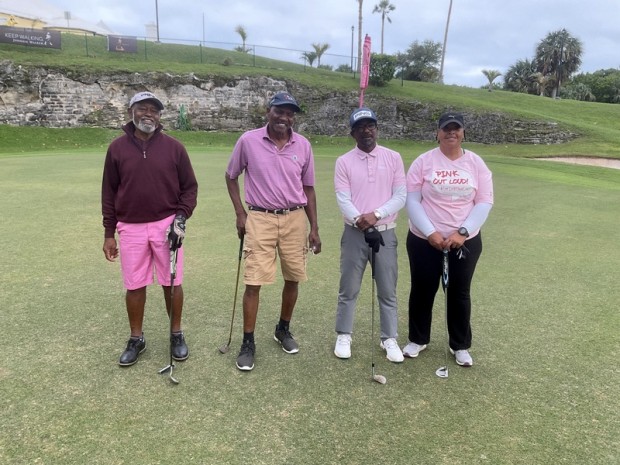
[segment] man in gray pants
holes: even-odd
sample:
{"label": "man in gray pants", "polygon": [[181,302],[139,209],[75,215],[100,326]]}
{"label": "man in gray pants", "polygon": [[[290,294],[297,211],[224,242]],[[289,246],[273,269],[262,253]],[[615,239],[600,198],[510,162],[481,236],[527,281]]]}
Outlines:
{"label": "man in gray pants", "polygon": [[396,289],[398,273],[397,254],[396,220],[398,212],[406,203],[406,180],[403,162],[400,154],[377,144],[377,118],[374,112],[367,108],[358,108],[350,116],[351,135],[356,141],[356,147],[337,159],[335,171],[335,187],[338,205],[343,215],[345,224],[341,242],[341,254],[340,265],[341,273],[336,320],[337,337],[334,352],[337,357],[346,359],[351,357],[351,344],[356,304],[365,270],[375,251],[375,278],[380,311],[381,346],[386,352],[387,360],[398,363],[405,360],[397,342],[397,304]]}

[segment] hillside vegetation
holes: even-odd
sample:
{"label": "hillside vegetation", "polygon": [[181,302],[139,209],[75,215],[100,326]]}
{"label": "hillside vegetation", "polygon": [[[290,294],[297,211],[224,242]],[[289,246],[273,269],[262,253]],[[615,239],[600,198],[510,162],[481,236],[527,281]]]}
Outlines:
{"label": "hillside vegetation", "polygon": [[[106,37],[99,37],[62,34],[62,50],[55,50],[0,44],[0,60],[9,60],[18,64],[64,70],[69,73],[76,72],[126,71],[135,72],[157,71],[178,74],[194,73],[199,76],[246,76],[264,75],[327,91],[355,91],[358,87],[358,76],[310,67],[299,64],[273,60],[241,52],[191,45],[168,44],[139,41],[138,54],[121,54],[107,52]],[[581,136],[575,141],[557,146],[535,147],[505,147],[514,155],[534,156],[539,155],[557,156],[564,155],[597,156],[620,158],[620,126],[617,121],[620,110],[617,105],[553,99],[517,93],[426,83],[395,80],[384,87],[369,87],[365,95],[382,96],[424,102],[432,102],[468,111],[508,113],[517,118],[555,121]],[[96,145],[109,140],[109,130],[89,131],[89,138],[82,136],[80,130],[61,130],[63,140],[79,139],[74,143],[81,145],[90,140]],[[44,137],[51,137],[56,131],[47,129]],[[503,147],[494,147],[493,153],[504,151]],[[193,136],[188,134],[180,138],[192,140]],[[17,146],[24,147],[20,140],[16,140]],[[19,137],[19,132],[11,135]]]}

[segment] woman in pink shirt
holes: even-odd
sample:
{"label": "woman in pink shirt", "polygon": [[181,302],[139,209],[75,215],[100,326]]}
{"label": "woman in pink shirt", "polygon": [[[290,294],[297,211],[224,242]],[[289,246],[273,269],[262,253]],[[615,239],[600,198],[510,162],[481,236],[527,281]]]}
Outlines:
{"label": "woman in pink shirt", "polygon": [[409,343],[403,348],[403,355],[412,358],[417,357],[430,341],[433,302],[442,276],[442,262],[443,250],[449,250],[449,281],[447,300],[447,317],[450,351],[454,354],[457,364],[467,367],[474,365],[469,351],[472,339],[470,320],[471,310],[470,287],[476,265],[482,251],[482,243],[480,231],[492,207],[493,201],[492,174],[482,159],[473,152],[463,149],[461,144],[464,138],[464,118],[460,113],[445,113],[439,118],[437,134],[438,147],[419,156],[412,164],[407,175],[407,207],[410,229],[407,239],[407,249],[410,263],[411,287],[409,302]]}

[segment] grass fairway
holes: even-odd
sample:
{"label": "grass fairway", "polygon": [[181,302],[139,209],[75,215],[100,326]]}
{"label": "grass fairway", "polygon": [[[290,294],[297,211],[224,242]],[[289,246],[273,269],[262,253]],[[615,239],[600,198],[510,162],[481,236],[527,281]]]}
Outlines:
{"label": "grass fairway", "polygon": [[[319,220],[324,253],[309,258],[310,281],[302,286],[291,330],[301,344],[299,355],[286,355],[271,338],[279,313],[280,283],[263,289],[256,333],[257,355],[255,371],[241,374],[233,365],[240,344],[241,316],[239,299],[231,352],[222,356],[216,349],[228,339],[239,244],[223,175],[230,148],[188,147],[200,185],[198,208],[188,223],[184,321],[191,357],[174,370],[179,386],[156,372],[168,363],[168,324],[159,287],[149,287],[145,327],[148,348],[136,365],[122,370],[116,363],[129,334],[119,267],[104,260],[100,207],[100,182],[105,149],[0,156],[0,210],[3,214],[0,272],[2,347],[3,360],[0,364],[0,463],[7,464],[355,464],[617,464],[620,460],[619,285],[620,171],[496,156],[493,147],[477,147],[494,173],[496,204],[484,229],[484,249],[473,284],[474,367],[463,370],[451,358],[449,379],[436,378],[435,371],[444,361],[445,336],[442,295],[438,293],[431,345],[418,359],[390,364],[370,336],[370,280],[367,272],[359,302],[351,359],[344,361],[333,357],[335,307],[339,273],[339,241],[342,225],[332,186],[334,154],[349,149],[349,140],[340,148],[317,146]],[[400,344],[407,340],[408,267],[405,248],[406,220],[400,212]],[[384,386],[371,382],[371,350],[375,352],[376,371],[389,381]],[[421,148],[399,147],[408,167]]]}

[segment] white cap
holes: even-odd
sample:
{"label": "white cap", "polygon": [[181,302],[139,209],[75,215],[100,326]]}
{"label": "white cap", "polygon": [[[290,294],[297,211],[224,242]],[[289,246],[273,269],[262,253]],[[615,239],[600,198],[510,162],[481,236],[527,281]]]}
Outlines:
{"label": "white cap", "polygon": [[129,105],[129,109],[136,103],[146,100],[153,100],[156,104],[161,112],[164,108],[162,103],[154,94],[150,92],[144,91],[145,92],[140,92],[134,95],[131,99]]}

